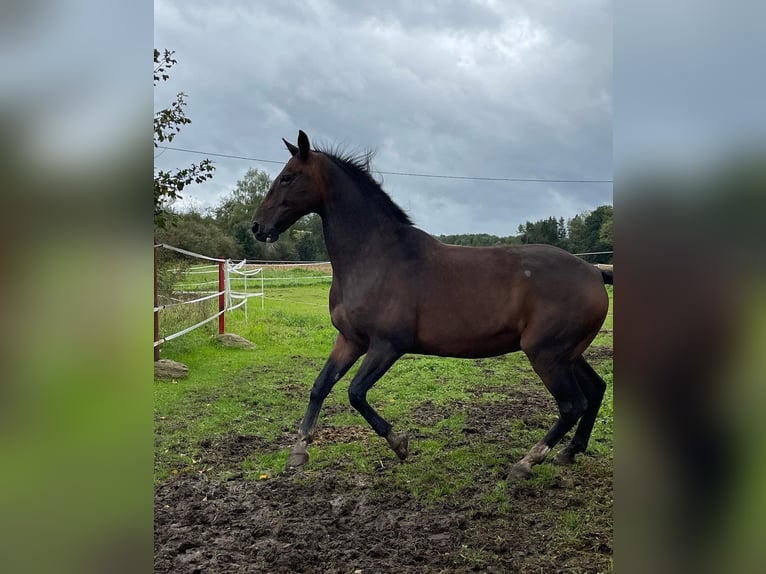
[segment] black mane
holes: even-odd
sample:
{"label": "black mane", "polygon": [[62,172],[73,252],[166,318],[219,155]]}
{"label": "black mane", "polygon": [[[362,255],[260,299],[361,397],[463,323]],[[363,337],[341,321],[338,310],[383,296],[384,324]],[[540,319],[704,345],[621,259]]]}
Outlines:
{"label": "black mane", "polygon": [[314,150],[323,154],[337,166],[344,171],[368,198],[373,201],[383,210],[393,217],[397,222],[407,225],[413,225],[412,220],[391,198],[382,188],[372,175],[371,162],[374,152],[368,151],[358,154],[347,153],[339,149],[318,149]]}

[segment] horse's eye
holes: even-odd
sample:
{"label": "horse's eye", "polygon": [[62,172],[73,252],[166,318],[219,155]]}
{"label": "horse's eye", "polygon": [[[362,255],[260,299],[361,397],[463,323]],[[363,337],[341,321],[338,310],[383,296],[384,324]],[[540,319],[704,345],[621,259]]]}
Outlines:
{"label": "horse's eye", "polygon": [[280,184],[285,185],[289,184],[291,181],[293,176],[290,174],[284,174],[280,176]]}

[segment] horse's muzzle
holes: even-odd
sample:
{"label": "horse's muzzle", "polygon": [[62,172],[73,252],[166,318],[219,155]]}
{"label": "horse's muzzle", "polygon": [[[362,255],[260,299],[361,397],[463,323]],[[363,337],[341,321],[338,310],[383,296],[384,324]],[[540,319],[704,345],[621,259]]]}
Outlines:
{"label": "horse's muzzle", "polygon": [[272,229],[268,231],[261,230],[261,226],[256,222],[253,222],[252,231],[255,237],[258,241],[270,243],[278,240],[280,232],[276,229]]}

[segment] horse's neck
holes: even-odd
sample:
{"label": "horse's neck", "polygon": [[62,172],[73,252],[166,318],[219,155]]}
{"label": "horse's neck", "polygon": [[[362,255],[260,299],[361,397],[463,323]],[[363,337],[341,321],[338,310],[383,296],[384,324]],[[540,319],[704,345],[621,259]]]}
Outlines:
{"label": "horse's neck", "polygon": [[375,205],[359,196],[346,197],[326,202],[322,214],[325,243],[333,266],[334,273],[340,276],[362,266],[369,266],[373,257],[385,257],[396,243],[402,224],[378,210]]}

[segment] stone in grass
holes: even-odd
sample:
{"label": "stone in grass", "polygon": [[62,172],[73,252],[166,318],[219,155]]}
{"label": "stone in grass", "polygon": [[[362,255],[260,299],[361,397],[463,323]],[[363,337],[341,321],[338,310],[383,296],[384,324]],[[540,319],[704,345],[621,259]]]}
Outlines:
{"label": "stone in grass", "polygon": [[225,347],[247,349],[256,349],[255,344],[240,336],[232,333],[223,333],[215,336],[216,340]]}
{"label": "stone in grass", "polygon": [[187,378],[189,373],[189,367],[181,363],[167,359],[161,359],[154,362],[154,375],[155,379],[169,380],[182,379]]}

